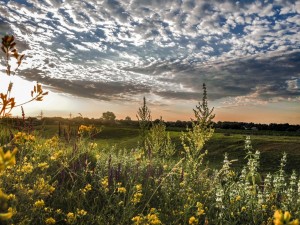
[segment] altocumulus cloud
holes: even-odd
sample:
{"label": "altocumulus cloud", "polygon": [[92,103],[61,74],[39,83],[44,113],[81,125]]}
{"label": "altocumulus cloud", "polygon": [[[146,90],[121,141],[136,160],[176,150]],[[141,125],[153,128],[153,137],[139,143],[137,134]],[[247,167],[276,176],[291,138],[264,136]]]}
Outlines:
{"label": "altocumulus cloud", "polygon": [[210,97],[215,100],[222,100],[226,104],[252,104],[285,100],[299,101],[300,91],[300,2],[291,0],[241,1],[167,0],[97,0],[92,1],[82,0],[5,0],[0,2],[0,34],[11,33],[16,35],[27,56],[27,63],[23,65],[23,76],[29,80],[39,80],[53,87],[78,96],[103,99],[108,101],[124,99],[131,100],[136,95],[150,93],[163,98],[184,100],[198,99],[202,82],[206,82],[209,87]]}

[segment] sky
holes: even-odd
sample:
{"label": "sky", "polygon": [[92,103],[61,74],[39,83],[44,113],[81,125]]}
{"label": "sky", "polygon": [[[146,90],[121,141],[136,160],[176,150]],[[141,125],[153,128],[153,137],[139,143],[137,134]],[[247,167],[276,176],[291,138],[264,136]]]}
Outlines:
{"label": "sky", "polygon": [[[70,113],[75,117],[79,113],[86,117],[100,118],[103,112],[110,111],[114,112],[119,120],[129,116],[136,120],[136,114],[145,95],[154,120],[161,116],[165,120],[190,120],[193,116],[193,109],[202,98],[202,84],[206,83],[208,94],[209,106],[214,108],[216,115],[216,121],[238,121],[262,123],[281,123],[300,124],[300,1],[284,0],[239,1],[203,0],[0,0],[0,35],[13,34],[17,40],[17,49],[25,54],[25,58],[16,76],[5,77],[4,57],[1,58],[0,76],[2,85],[6,82],[13,81],[15,98],[21,102],[30,96],[30,91],[35,81],[39,81],[50,94],[41,102],[24,105],[26,115],[38,115],[42,110],[45,116],[57,116],[68,117]],[[14,109],[13,114],[20,115],[20,109]]]}

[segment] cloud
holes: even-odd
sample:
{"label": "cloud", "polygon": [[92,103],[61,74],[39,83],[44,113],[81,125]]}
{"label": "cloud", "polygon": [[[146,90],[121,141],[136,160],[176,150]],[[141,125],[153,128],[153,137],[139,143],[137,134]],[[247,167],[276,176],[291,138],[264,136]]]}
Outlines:
{"label": "cloud", "polygon": [[12,0],[0,4],[0,34],[11,33],[16,35],[21,50],[26,50],[26,61],[22,66],[24,78],[35,79],[72,94],[90,98],[100,98],[109,101],[125,98],[129,101],[136,95],[150,93],[166,98],[179,99],[198,99],[203,81],[207,83],[211,100],[225,99],[242,103],[245,98],[250,102],[265,102],[277,100],[298,99],[300,72],[299,68],[300,26],[299,3],[295,1],[253,1],[155,0],[151,1],[145,0],[103,0],[99,1],[75,0],[58,1],[54,0],[37,1],[33,0],[18,1]]}

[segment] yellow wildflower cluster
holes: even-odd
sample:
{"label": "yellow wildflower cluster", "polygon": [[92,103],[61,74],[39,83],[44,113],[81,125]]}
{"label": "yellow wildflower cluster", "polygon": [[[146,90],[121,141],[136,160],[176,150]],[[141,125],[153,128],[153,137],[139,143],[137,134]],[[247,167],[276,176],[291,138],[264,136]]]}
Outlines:
{"label": "yellow wildflower cluster", "polygon": [[15,134],[13,139],[13,143],[21,145],[27,143],[27,142],[32,143],[34,143],[36,139],[34,138],[36,137],[30,134],[28,134],[24,132],[19,132]]}
{"label": "yellow wildflower cluster", "polygon": [[205,214],[205,212],[203,208],[203,204],[199,202],[198,201],[196,205],[197,209],[197,214],[196,212],[197,216],[201,216],[201,215]]}
{"label": "yellow wildflower cluster", "polygon": [[126,193],[126,188],[124,187],[118,187],[117,190],[118,193]]}
{"label": "yellow wildflower cluster", "polygon": [[77,215],[81,216],[85,216],[87,213],[88,212],[82,209],[80,210],[81,209],[77,209]]}
{"label": "yellow wildflower cluster", "polygon": [[93,150],[97,148],[98,147],[97,143],[93,142],[89,143],[88,147],[89,145],[89,149]]}
{"label": "yellow wildflower cluster", "polygon": [[13,215],[13,209],[11,207],[7,209],[7,201],[9,200],[9,196],[7,195],[0,189],[0,203],[2,210],[7,210],[7,212],[0,212],[0,221],[2,220],[6,220],[10,219]]}
{"label": "yellow wildflower cluster", "polygon": [[78,134],[88,134],[96,130],[96,128],[94,126],[90,125],[88,126],[84,125],[80,125],[80,127],[78,129]]}
{"label": "yellow wildflower cluster", "polygon": [[25,174],[30,174],[33,170],[33,165],[31,163],[27,162],[25,162],[23,166],[21,168],[21,172]]}
{"label": "yellow wildflower cluster", "polygon": [[137,184],[135,187],[135,193],[134,193],[132,198],[131,201],[134,205],[140,202],[143,195],[142,192],[142,184]]}
{"label": "yellow wildflower cluster", "polygon": [[140,161],[142,160],[144,153],[142,152],[137,151],[139,152],[135,152],[134,156],[135,160]]}
{"label": "yellow wildflower cluster", "polygon": [[198,223],[198,219],[197,219],[193,216],[189,218],[189,224],[192,225],[197,225]]}
{"label": "yellow wildflower cluster", "polygon": [[59,144],[59,138],[58,136],[54,136],[51,138],[46,140],[45,142],[45,146],[51,148],[57,148]]}
{"label": "yellow wildflower cluster", "polygon": [[50,217],[46,219],[45,222],[47,225],[52,225],[56,223],[56,220],[52,217]]}
{"label": "yellow wildflower cluster", "polygon": [[4,170],[9,166],[11,166],[15,165],[16,161],[15,158],[16,152],[17,154],[17,149],[15,148],[12,152],[8,151],[4,153],[3,149],[4,148],[0,147],[0,172]]}
{"label": "yellow wildflower cluster", "polygon": [[14,213],[13,209],[11,207],[9,208],[8,209],[6,213],[0,213],[0,221],[3,220],[7,220],[11,219]]}
{"label": "yellow wildflower cluster", "polygon": [[34,207],[38,209],[43,208],[45,205],[44,200],[38,200],[34,203]]}
{"label": "yellow wildflower cluster", "polygon": [[92,190],[92,188],[91,184],[88,184],[82,189],[79,190],[84,194],[85,194],[90,191]]}
{"label": "yellow wildflower cluster", "polygon": [[66,222],[69,224],[74,224],[76,221],[76,215],[74,213],[70,212],[67,214]]}
{"label": "yellow wildflower cluster", "polygon": [[63,155],[63,151],[61,150],[55,152],[51,155],[50,159],[54,161],[61,157]]}
{"label": "yellow wildflower cluster", "polygon": [[41,162],[43,163],[38,163],[38,169],[39,167],[42,171],[48,168],[49,168],[49,164],[46,162]]}
{"label": "yellow wildflower cluster", "polygon": [[101,183],[100,183],[103,189],[107,192],[109,189],[108,188],[109,184],[108,181],[108,177],[107,176],[103,178],[102,177]]}
{"label": "yellow wildflower cluster", "polygon": [[273,219],[274,225],[299,225],[299,221],[298,219],[291,221],[291,214],[288,212],[287,211],[283,213],[281,210],[276,210],[274,214],[274,221]]}
{"label": "yellow wildflower cluster", "polygon": [[132,218],[133,224],[134,225],[145,225],[143,224],[152,225],[160,225],[162,224],[157,214],[157,210],[155,208],[151,208],[149,214],[145,216],[143,215],[139,215]]}
{"label": "yellow wildflower cluster", "polygon": [[46,182],[45,182],[44,178],[38,178],[36,182],[35,183],[33,188],[35,193],[39,193],[40,195],[45,197],[50,195],[51,194],[55,191],[55,187],[52,186]]}

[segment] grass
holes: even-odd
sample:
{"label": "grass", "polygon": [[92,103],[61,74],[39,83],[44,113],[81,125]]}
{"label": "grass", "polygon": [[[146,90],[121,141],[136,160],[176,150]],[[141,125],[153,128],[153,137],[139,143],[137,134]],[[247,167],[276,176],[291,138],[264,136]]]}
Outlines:
{"label": "grass", "polygon": [[[57,126],[45,126],[34,133],[35,137],[14,131],[14,137],[5,148],[15,145],[18,149],[16,165],[5,170],[0,177],[1,189],[11,197],[5,197],[7,204],[17,211],[10,220],[4,221],[0,224],[35,224],[89,224],[93,225],[112,224],[154,225],[165,224],[208,224],[244,224],[272,224],[274,210],[279,209],[291,212],[296,217],[300,217],[300,201],[295,202],[300,196],[296,187],[300,186],[291,176],[291,170],[299,168],[299,152],[300,140],[293,136],[276,136],[258,135],[252,136],[252,147],[261,151],[261,159],[256,159],[257,154],[245,150],[245,135],[217,133],[205,144],[204,149],[208,149],[208,153],[204,158],[204,164],[198,167],[198,162],[191,158],[180,158],[181,154],[177,153],[177,157],[167,157],[153,152],[149,155],[139,142],[139,130],[131,127],[119,127],[103,126],[102,131],[90,139],[88,133],[76,134],[70,141],[66,141],[64,136],[51,138],[57,133]],[[181,150],[180,131],[169,131],[177,150]],[[288,152],[288,160],[285,167],[287,174],[281,171],[279,167],[283,151]],[[226,152],[229,160],[238,159],[231,165],[223,159]],[[1,137],[11,134],[1,128]],[[71,126],[69,130],[78,129],[78,126]],[[7,142],[10,138],[1,138]],[[267,183],[270,176],[271,184]],[[204,166],[209,161],[209,167]],[[264,188],[260,185],[264,181]]]}
{"label": "grass", "polygon": [[[288,156],[288,164],[286,170],[290,173],[293,169],[300,170],[300,141],[299,137],[294,135],[290,136],[282,136],[287,132],[273,132],[272,135],[266,135],[264,131],[255,131],[255,135],[251,135],[252,145],[255,150],[259,150],[261,153],[261,172],[268,172],[278,170],[278,164],[283,153],[286,152]],[[246,153],[244,149],[244,142],[245,138],[251,131],[238,130],[234,132],[231,130],[222,130],[218,129],[204,147],[208,150],[208,154],[205,159],[211,164],[209,165],[215,168],[220,168],[224,158],[224,154],[228,153],[230,159],[236,159],[239,160],[233,163],[232,167],[236,169],[240,169],[244,166]],[[108,149],[113,146],[119,149],[132,149],[136,148],[139,141],[139,129],[131,127],[102,126],[102,131],[95,136],[95,142],[103,148]],[[44,137],[49,138],[56,134],[58,131],[58,125],[45,125],[43,127],[42,133]],[[182,131],[178,130],[170,130],[170,135],[178,151],[181,147],[180,135]],[[70,129],[76,129],[79,127],[74,125]],[[42,129],[41,127],[38,127],[38,131]],[[63,127],[67,129],[68,125]]]}

